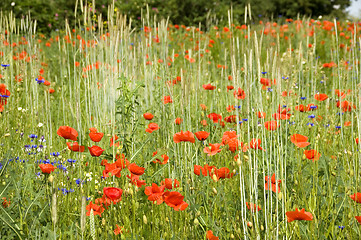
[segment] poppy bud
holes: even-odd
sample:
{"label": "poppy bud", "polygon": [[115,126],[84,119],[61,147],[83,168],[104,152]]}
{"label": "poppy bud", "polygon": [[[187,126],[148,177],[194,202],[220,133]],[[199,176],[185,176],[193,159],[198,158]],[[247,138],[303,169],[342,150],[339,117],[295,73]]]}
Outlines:
{"label": "poppy bud", "polygon": [[254,227],[253,226],[252,222],[247,222],[247,226],[250,228]]}
{"label": "poppy bud", "polygon": [[264,226],[262,224],[260,228],[262,232],[263,230],[264,232]]}
{"label": "poppy bud", "polygon": [[143,215],[143,220],[144,224],[147,224],[147,219],[146,215]]}
{"label": "poppy bud", "polygon": [[[211,189],[213,190],[214,194],[217,194],[217,190],[215,188]],[[215,175],[214,174],[214,176],[215,176]]]}
{"label": "poppy bud", "polygon": [[195,218],[194,223],[195,226],[198,226],[199,224],[199,222],[197,218]]}
{"label": "poppy bud", "polygon": [[230,236],[231,239],[234,239],[235,237],[232,233]]}
{"label": "poppy bud", "polygon": [[52,183],[54,179],[54,176],[52,175],[50,175],[48,179],[49,182]]}

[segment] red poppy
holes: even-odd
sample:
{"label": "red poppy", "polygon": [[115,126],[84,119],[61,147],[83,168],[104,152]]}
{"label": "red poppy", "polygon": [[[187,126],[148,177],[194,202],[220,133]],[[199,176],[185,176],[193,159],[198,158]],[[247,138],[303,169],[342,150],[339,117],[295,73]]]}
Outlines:
{"label": "red poppy", "polygon": [[234,88],[234,86],[230,85],[228,86],[227,87],[227,93],[229,90],[233,90]]}
{"label": "red poppy", "polygon": [[252,211],[260,211],[261,209],[261,207],[256,205],[256,204],[251,203],[247,202],[246,201],[247,209],[248,209]]}
{"label": "red poppy", "polygon": [[2,201],[2,206],[5,208],[9,207],[11,203],[12,202],[5,197],[2,197],[3,203]]}
{"label": "red poppy", "polygon": [[264,112],[259,111],[258,113],[257,111],[257,117],[260,118],[265,118],[266,117],[266,113]]}
{"label": "red poppy", "polygon": [[92,141],[97,142],[101,141],[102,137],[103,139],[104,133],[98,132],[96,128],[90,128],[89,131],[90,129],[89,137],[90,137]]}
{"label": "red poppy", "polygon": [[215,168],[214,172],[214,176],[215,175],[217,180],[226,178],[230,178],[233,177],[234,173],[230,173],[230,171],[227,167],[223,167],[219,169]]}
{"label": "red poppy", "polygon": [[58,130],[57,129],[57,134],[61,137],[63,137],[65,139],[69,139],[75,141],[76,141],[78,136],[78,132],[74,129],[68,126],[60,126]]}
{"label": "red poppy", "polygon": [[294,211],[290,211],[286,212],[286,214],[288,222],[291,222],[295,220],[305,220],[309,221],[313,220],[313,217],[311,213],[309,212],[305,212],[305,210],[304,208],[299,211],[296,207],[296,210]]}
{"label": "red poppy", "polygon": [[158,130],[159,128],[159,127],[157,123],[149,123],[148,125],[148,129],[147,127],[146,132],[151,133],[154,131]]}
{"label": "red poppy", "polygon": [[222,149],[219,149],[221,145],[220,143],[216,143],[214,144],[210,144],[209,143],[210,147],[205,147],[204,149],[204,153],[207,153],[208,156],[212,156],[220,152],[221,152]]}
{"label": "red poppy", "polygon": [[175,188],[179,187],[179,181],[175,179],[174,180],[174,186],[173,184],[173,180],[169,178],[166,178],[165,180],[161,182],[162,185],[166,185],[164,186],[168,189],[173,189],[173,187]]}
{"label": "red poppy", "polygon": [[274,173],[272,176],[273,177],[266,176],[265,179],[266,183],[265,184],[265,189],[267,190],[271,190],[276,193],[279,193],[281,191],[280,188],[281,180],[277,180],[276,182],[275,175]]}
{"label": "red poppy", "polygon": [[238,116],[234,115],[230,115],[232,116],[228,116],[224,118],[225,121],[229,123],[233,123],[236,122],[237,118],[236,117]]}
{"label": "red poppy", "polygon": [[114,187],[106,187],[102,189],[107,198],[114,202],[112,203],[115,204],[117,202],[121,201],[121,199],[123,191],[122,189]]}
{"label": "red poppy", "polygon": [[152,120],[154,116],[153,114],[149,113],[144,113],[143,116],[146,120]]}
{"label": "red poppy", "polygon": [[140,180],[139,177],[141,176],[137,175],[134,175],[132,172],[130,176],[129,175],[125,176],[131,180],[130,183],[131,183],[138,187],[139,188],[140,188],[144,185],[146,185],[146,184],[145,180]]}
{"label": "red poppy", "polygon": [[200,104],[200,105],[202,109],[203,110],[207,110],[207,106],[203,104]]}
{"label": "red poppy", "polygon": [[80,145],[76,142],[68,142],[66,143],[69,149],[74,152],[84,152],[85,150],[85,146],[78,146]]}
{"label": "red poppy", "polygon": [[164,201],[168,206],[172,207],[175,211],[184,210],[188,207],[188,204],[182,200],[185,198],[178,192],[167,192],[165,193],[164,194]]}
{"label": "red poppy", "polygon": [[275,130],[279,127],[277,123],[277,121],[268,121],[264,123],[265,128],[270,131],[274,131]]}
{"label": "red poppy", "polygon": [[313,150],[305,150],[304,153],[307,159],[314,161],[312,162],[319,160],[319,159],[321,155],[321,154],[317,152],[318,151],[311,149]]}
{"label": "red poppy", "polygon": [[208,174],[207,170],[203,167],[199,165],[194,165],[194,173],[199,176],[200,176],[201,172],[203,176],[208,176]]}
{"label": "red poppy", "polygon": [[222,140],[222,144],[224,145],[228,144],[228,141],[233,138],[237,138],[237,132],[235,131],[226,131],[223,133]]}
{"label": "red poppy", "polygon": [[297,147],[302,148],[306,147],[307,146],[311,144],[308,141],[307,143],[308,137],[298,134],[293,134],[291,137],[291,142],[295,144]]}
{"label": "red poppy", "polygon": [[175,120],[175,124],[180,125],[183,121],[184,120],[180,118],[176,118]]}
{"label": "red poppy", "polygon": [[176,143],[185,142],[189,142],[194,143],[195,141],[194,134],[192,132],[188,131],[184,132],[183,131],[176,133],[173,137],[173,141]]}
{"label": "red poppy", "polygon": [[89,147],[88,148],[91,155],[92,156],[99,157],[103,152],[105,150],[98,146],[93,145],[95,146]]}
{"label": "red poppy", "polygon": [[140,167],[134,163],[132,163],[128,165],[128,170],[135,175],[139,175],[138,176],[145,174],[144,173],[145,168],[141,167]]}
{"label": "red poppy", "polygon": [[205,131],[199,131],[194,133],[199,141],[203,141],[207,139],[210,133],[209,133]]}
{"label": "red poppy", "polygon": [[295,110],[297,111],[304,112],[308,111],[306,107],[306,106],[303,105],[303,104],[299,104],[301,105],[295,106]]}
{"label": "red poppy", "polygon": [[49,174],[54,171],[56,167],[55,167],[51,164],[40,164],[39,166],[42,172],[48,174]]}
{"label": "red poppy", "polygon": [[121,228],[120,226],[116,224],[116,228],[114,230],[114,234],[117,235],[123,233],[122,229],[125,227],[122,226]]}
{"label": "red poppy", "polygon": [[164,193],[165,185],[159,186],[158,188],[158,185],[154,183],[152,183],[152,186],[145,187],[145,189],[144,193],[148,196],[148,200],[155,202],[157,202],[158,205],[162,203],[163,203],[163,197]]}
{"label": "red poppy", "polygon": [[356,193],[350,196],[351,199],[358,203],[361,203],[361,193],[357,192],[359,193]]}
{"label": "red poppy", "polygon": [[171,103],[173,103],[173,101],[170,96],[164,96],[162,101],[163,101],[164,104]]}
{"label": "red poppy", "polygon": [[92,203],[92,200],[86,207],[87,212],[86,215],[89,216],[90,216],[91,209],[93,209],[93,215],[96,216],[94,215],[99,215],[101,218],[101,215],[104,211],[105,210],[104,207]]}
{"label": "red poppy", "polygon": [[208,230],[206,234],[206,236],[207,240],[219,240],[219,237],[214,236],[212,231],[210,230]]}
{"label": "red poppy", "polygon": [[216,123],[223,118],[222,117],[220,114],[212,113],[211,113],[206,116],[213,121],[215,123]]}
{"label": "red poppy", "polygon": [[118,136],[116,135],[114,135],[110,140],[110,147],[115,146],[115,147],[119,147],[120,143],[118,142],[114,143],[114,141],[118,140]]}
{"label": "red poppy", "polygon": [[266,151],[260,146],[261,144],[261,139],[252,139],[250,143],[250,148],[254,149],[258,149]]}
{"label": "red poppy", "polygon": [[[114,176],[120,178],[121,176],[121,170],[124,169],[120,167],[115,163],[107,164],[109,163],[104,163],[105,167],[105,170],[103,172],[103,177],[106,178],[110,176],[109,174],[110,172],[111,176]],[[102,163],[104,161],[103,159]]]}
{"label": "red poppy", "polygon": [[355,217],[359,224],[361,224],[361,216],[355,216]]}
{"label": "red poppy", "polygon": [[359,143],[359,138],[356,138],[355,140],[358,145]]}
{"label": "red poppy", "polygon": [[351,112],[353,107],[353,109],[356,109],[356,106],[351,102],[347,101],[338,101],[337,104],[337,108],[341,108],[343,110],[341,111],[347,112]]}
{"label": "red poppy", "polygon": [[212,84],[205,84],[207,85],[202,85],[202,87],[206,90],[212,90],[216,89],[216,87],[211,85]]}
{"label": "red poppy", "polygon": [[327,99],[328,97],[328,95],[326,94],[315,94],[314,98],[319,101],[323,101]]}
{"label": "red poppy", "polygon": [[245,99],[245,95],[246,97],[244,90],[241,88],[237,88],[239,89],[234,91],[234,96],[238,99],[240,100]]}
{"label": "red poppy", "polygon": [[[162,154],[164,155],[161,155],[162,160],[158,159],[158,158],[154,161],[152,162],[154,163],[158,163],[162,165],[166,164],[168,162],[169,158],[166,154]],[[154,157],[157,153],[157,151],[155,151],[152,156]]]}

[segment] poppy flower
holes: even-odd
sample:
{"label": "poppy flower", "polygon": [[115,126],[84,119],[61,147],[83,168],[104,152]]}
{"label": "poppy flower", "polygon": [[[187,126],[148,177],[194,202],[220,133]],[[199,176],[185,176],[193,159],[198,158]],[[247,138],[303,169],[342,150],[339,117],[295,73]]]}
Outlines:
{"label": "poppy flower", "polygon": [[200,105],[202,109],[203,110],[207,110],[207,106],[203,104],[200,104]]}
{"label": "poppy flower", "polygon": [[275,175],[274,173],[272,176],[273,177],[267,176],[265,178],[265,189],[267,190],[271,190],[276,193],[279,193],[281,191],[280,188],[281,180],[277,180],[276,182]]}
{"label": "poppy flower", "polygon": [[175,124],[180,125],[183,121],[184,120],[180,118],[176,118],[175,120]]}
{"label": "poppy flower", "polygon": [[48,92],[51,94],[55,92],[55,91],[53,88],[49,88]]}
{"label": "poppy flower", "polygon": [[206,116],[213,121],[215,123],[216,123],[223,118],[222,117],[220,114],[212,113],[211,113]]}
{"label": "poppy flower", "polygon": [[301,105],[295,106],[295,110],[297,111],[304,112],[308,111],[306,106],[303,105],[303,104],[299,104]]}
{"label": "poppy flower", "polygon": [[321,155],[321,154],[317,152],[318,151],[311,149],[313,150],[305,150],[304,153],[307,159],[314,161],[312,162],[319,160],[319,159]]}
{"label": "poppy flower", "polygon": [[302,148],[306,147],[307,146],[311,144],[308,141],[307,143],[308,137],[298,134],[293,134],[291,137],[291,142],[295,144],[297,147]]}
{"label": "poppy flower", "polygon": [[227,93],[229,90],[233,90],[234,88],[234,86],[230,85],[228,86],[227,87]]}
{"label": "poppy flower", "polygon": [[[162,165],[166,164],[168,162],[169,158],[166,154],[162,154],[164,155],[161,155],[162,160],[158,159],[158,158],[154,161],[152,162],[154,163],[158,163]],[[155,151],[152,156],[154,157],[157,153],[157,151]]]}
{"label": "poppy flower", "polygon": [[173,101],[170,96],[164,96],[162,101],[163,101],[164,104],[173,103]]}
{"label": "poppy flower", "polygon": [[227,112],[231,112],[236,109],[235,108],[233,105],[232,105],[228,105],[230,106],[226,107]]}
{"label": "poppy flower", "polygon": [[357,192],[359,193],[356,193],[350,196],[351,199],[358,203],[361,203],[361,193]]}
{"label": "poppy flower", "polygon": [[201,173],[203,176],[208,176],[208,174],[207,170],[203,167],[199,165],[194,165],[194,173],[199,176],[200,176]]}
{"label": "poppy flower", "polygon": [[120,226],[116,224],[116,228],[114,230],[114,234],[117,235],[123,233],[122,229],[125,227],[122,226],[121,228]]}
{"label": "poppy flower", "polygon": [[192,132],[188,131],[184,132],[183,131],[176,133],[173,137],[173,141],[176,143],[185,142],[189,142],[194,143],[195,141],[194,134]]}
{"label": "poppy flower", "polygon": [[92,128],[88,129],[90,130],[89,136],[92,141],[96,142],[100,142],[104,135],[104,133],[98,132],[96,128]]}
{"label": "poppy flower", "polygon": [[207,85],[202,85],[202,87],[206,90],[212,90],[216,89],[216,87],[211,85],[212,84],[205,84]]}
{"label": "poppy flower", "polygon": [[122,189],[114,187],[106,187],[102,189],[107,198],[114,202],[112,203],[115,204],[117,202],[121,201],[121,199],[123,191]]}
{"label": "poppy flower", "polygon": [[112,204],[112,203],[111,199],[107,198],[107,197],[104,193],[103,196],[100,198],[95,199],[95,204],[99,205],[100,206],[106,207],[106,208]]}
{"label": "poppy flower", "polygon": [[84,152],[85,150],[85,146],[78,146],[80,145],[76,142],[68,142],[66,143],[69,149],[74,152]]}
{"label": "poppy flower", "polygon": [[146,132],[151,133],[154,131],[158,130],[159,128],[159,127],[157,123],[149,123],[148,125],[148,129],[147,127]]}
{"label": "poppy flower", "polygon": [[221,150],[223,150],[218,148],[222,145],[220,143],[216,143],[214,144],[210,144],[209,143],[210,147],[205,147],[204,149],[204,153],[207,153],[208,156],[212,156],[220,152]]}
{"label": "poppy flower", "polygon": [[266,113],[264,112],[259,111],[258,113],[257,111],[257,117],[260,118],[265,118],[266,117]]}
{"label": "poppy flower", "polygon": [[258,149],[266,151],[260,146],[261,144],[261,139],[252,139],[249,145],[250,145],[250,148],[254,149]]}
{"label": "poppy flower", "polygon": [[78,136],[78,132],[74,129],[68,126],[60,126],[58,130],[57,129],[57,134],[61,137],[63,137],[65,139],[69,139],[75,141],[76,141]]}
{"label": "poppy flower", "polygon": [[247,209],[248,209],[252,211],[260,211],[261,209],[261,207],[256,205],[256,204],[251,203],[247,202],[246,201]]}
{"label": "poppy flower", "polygon": [[175,211],[184,210],[188,207],[188,204],[182,200],[185,198],[178,192],[167,192],[165,193],[164,194],[164,201],[168,206],[172,207]]}
{"label": "poppy flower", "polygon": [[238,90],[235,90],[234,93],[235,98],[239,99],[240,100],[246,99],[245,98],[246,96],[244,90],[242,88],[238,88]]}
{"label": "poppy flower", "polygon": [[315,94],[314,98],[319,101],[323,101],[327,99],[328,97],[328,95],[326,94]]}
{"label": "poppy flower", "polygon": [[212,231],[210,230],[208,230],[206,234],[206,236],[207,240],[219,240],[219,237],[214,236]]}
{"label": "poppy flower", "polygon": [[174,180],[174,186],[173,184],[173,180],[169,178],[166,178],[165,180],[160,183],[163,185],[165,185],[166,188],[170,190],[171,189],[179,187],[179,181],[175,179]]}
{"label": "poppy flower", "polygon": [[146,120],[152,120],[154,116],[153,114],[149,113],[144,113],[143,116]]}
{"label": "poppy flower", "polygon": [[288,222],[291,222],[295,220],[305,220],[309,221],[313,220],[313,217],[311,213],[309,212],[305,212],[305,210],[304,208],[299,211],[296,207],[296,210],[294,211],[290,211],[286,212],[286,214]]}
{"label": "poppy flower", "polygon": [[92,200],[86,207],[87,212],[86,215],[89,216],[90,216],[91,209],[93,209],[93,215],[96,216],[94,215],[99,215],[101,218],[101,215],[104,211],[105,210],[104,207],[92,203]]}
{"label": "poppy flower", "polygon": [[40,164],[39,166],[41,170],[44,174],[47,173],[45,174],[49,174],[54,171],[56,167],[55,167],[51,164]]}
{"label": "poppy flower", "polygon": [[10,200],[9,200],[5,197],[3,197],[2,200],[3,200],[2,205],[5,209],[6,208],[10,206],[11,202]]}
{"label": "poppy flower", "polygon": [[103,152],[105,150],[98,146],[93,145],[95,146],[89,147],[88,148],[91,155],[92,156],[99,157]]}
{"label": "poppy flower", "polygon": [[152,186],[145,187],[145,189],[144,193],[148,196],[148,200],[155,202],[159,205],[159,204],[163,203],[163,197],[165,186],[165,185],[158,186],[157,184],[153,183],[152,182]]}
{"label": "poppy flower", "polygon": [[359,145],[359,138],[357,138],[355,140],[357,145],[358,143]]}
{"label": "poppy flower", "polygon": [[230,115],[232,116],[228,116],[224,118],[225,121],[229,123],[233,123],[236,122],[237,118],[236,117],[238,116],[234,115]]}
{"label": "poppy flower", "polygon": [[222,179],[229,178],[233,177],[234,173],[230,173],[230,171],[227,167],[223,167],[219,169],[215,168],[214,172],[214,176],[215,175],[217,180]]}
{"label": "poppy flower", "polygon": [[361,224],[361,216],[355,216],[355,217],[359,224]]}
{"label": "poppy flower", "polygon": [[145,174],[144,173],[145,168],[141,167],[140,167],[134,163],[132,163],[128,165],[128,170],[135,175],[139,175],[138,176]]}
{"label": "poppy flower", "polygon": [[264,124],[265,128],[270,131],[274,131],[275,130],[279,127],[277,123],[277,121],[266,121]]}
{"label": "poppy flower", "polygon": [[105,166],[105,170],[103,170],[103,177],[106,178],[110,176],[109,174],[110,172],[111,176],[114,176],[120,178],[121,176],[121,170],[124,168],[118,167],[116,163],[112,163],[110,164],[106,163],[104,164]]}
{"label": "poppy flower", "polygon": [[146,184],[145,180],[140,180],[139,177],[141,176],[137,175],[134,175],[132,172],[130,176],[129,175],[125,176],[131,180],[130,183],[131,183],[138,187],[139,188],[140,188],[144,185],[146,185]]}
{"label": "poppy flower", "polygon": [[199,141],[203,141],[207,139],[210,133],[209,133],[205,131],[199,131],[194,133]]}
{"label": "poppy flower", "polygon": [[114,135],[110,140],[110,147],[115,146],[115,147],[119,147],[120,143],[118,142],[115,143],[113,142],[119,139],[117,135]]}

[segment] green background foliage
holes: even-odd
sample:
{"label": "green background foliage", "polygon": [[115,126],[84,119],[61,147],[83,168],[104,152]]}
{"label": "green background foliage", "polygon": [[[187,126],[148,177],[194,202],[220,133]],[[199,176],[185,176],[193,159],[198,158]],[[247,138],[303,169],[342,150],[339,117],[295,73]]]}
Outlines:
{"label": "green background foliage", "polygon": [[[119,1],[114,2],[118,11],[132,18],[134,25],[140,25],[142,12],[145,13],[148,4],[151,17],[155,15],[160,19],[169,17],[170,21],[175,24],[196,25],[200,22],[204,25],[211,19],[216,19],[221,22],[228,22],[228,11],[232,5],[233,11],[233,18],[236,23],[243,23],[245,7],[249,2],[251,5],[253,19],[283,17],[295,17],[299,14],[313,17],[324,16],[336,17],[341,18],[345,16],[345,9],[351,4],[351,0],[337,0],[333,1],[325,0],[238,0],[234,1],[228,0],[217,1],[201,0],[196,1],[192,0],[186,0],[182,1],[174,0],[145,0]],[[65,19],[69,20],[71,27],[77,23],[75,17],[75,9],[77,1],[72,1],[60,0],[56,1],[42,0],[26,0],[22,1],[4,0],[0,4],[0,10],[7,12],[12,10],[18,19],[30,12],[32,18],[37,20],[38,27],[38,31],[44,33],[63,28]],[[93,12],[94,15],[99,15],[106,16],[108,10],[107,6],[113,2],[108,0],[98,0],[93,3],[89,0],[88,6],[96,5]],[[78,1],[77,12],[81,11],[80,5],[82,1]],[[10,4],[14,2],[14,7]]]}

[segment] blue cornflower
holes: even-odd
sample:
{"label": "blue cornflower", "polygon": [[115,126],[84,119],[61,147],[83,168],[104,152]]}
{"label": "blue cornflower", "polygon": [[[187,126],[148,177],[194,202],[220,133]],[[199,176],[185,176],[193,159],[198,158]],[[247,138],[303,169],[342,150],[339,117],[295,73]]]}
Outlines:
{"label": "blue cornflower", "polygon": [[342,127],[340,126],[336,126],[336,129],[340,129]]}
{"label": "blue cornflower", "polygon": [[264,75],[268,73],[266,72],[260,72]]}
{"label": "blue cornflower", "polygon": [[36,78],[35,80],[36,80],[38,84],[44,83],[46,81],[44,79],[40,79]]}
{"label": "blue cornflower", "polygon": [[345,227],[346,226],[338,226],[339,229],[343,230]]}
{"label": "blue cornflower", "polygon": [[49,154],[55,157],[57,157],[61,154],[58,152],[54,152],[52,153]]}
{"label": "blue cornflower", "polygon": [[38,138],[39,137],[35,134],[31,134],[30,133],[29,138],[34,139],[34,138]]}
{"label": "blue cornflower", "polygon": [[341,112],[338,112],[337,115],[343,115],[345,113]]}
{"label": "blue cornflower", "polygon": [[244,121],[248,121],[248,119],[241,119]]}
{"label": "blue cornflower", "polygon": [[307,98],[305,97],[300,97],[301,100],[305,100]]}
{"label": "blue cornflower", "polygon": [[315,118],[315,115],[311,114],[313,115],[310,115],[307,117],[312,119]]}
{"label": "blue cornflower", "polygon": [[37,175],[35,176],[40,177],[41,173],[39,172],[35,174]]}
{"label": "blue cornflower", "polygon": [[314,126],[314,123],[307,123],[307,125]]}
{"label": "blue cornflower", "polygon": [[79,184],[83,182],[82,181],[81,179],[76,179],[75,181],[77,185],[81,185]]}
{"label": "blue cornflower", "polygon": [[68,159],[66,160],[70,163],[75,163],[77,161],[73,159]]}
{"label": "blue cornflower", "polygon": [[274,90],[272,88],[268,88],[267,90],[268,92],[272,92]]}
{"label": "blue cornflower", "polygon": [[288,77],[282,77],[282,79],[286,80],[290,78]]}
{"label": "blue cornflower", "polygon": [[240,121],[237,123],[241,124],[244,122]]}
{"label": "blue cornflower", "polygon": [[1,64],[1,66],[5,68],[10,66],[10,64]]}
{"label": "blue cornflower", "polygon": [[2,169],[3,165],[0,161],[0,169]]}
{"label": "blue cornflower", "polygon": [[309,107],[311,108],[309,109],[317,109],[319,107],[315,105],[313,105]]}

